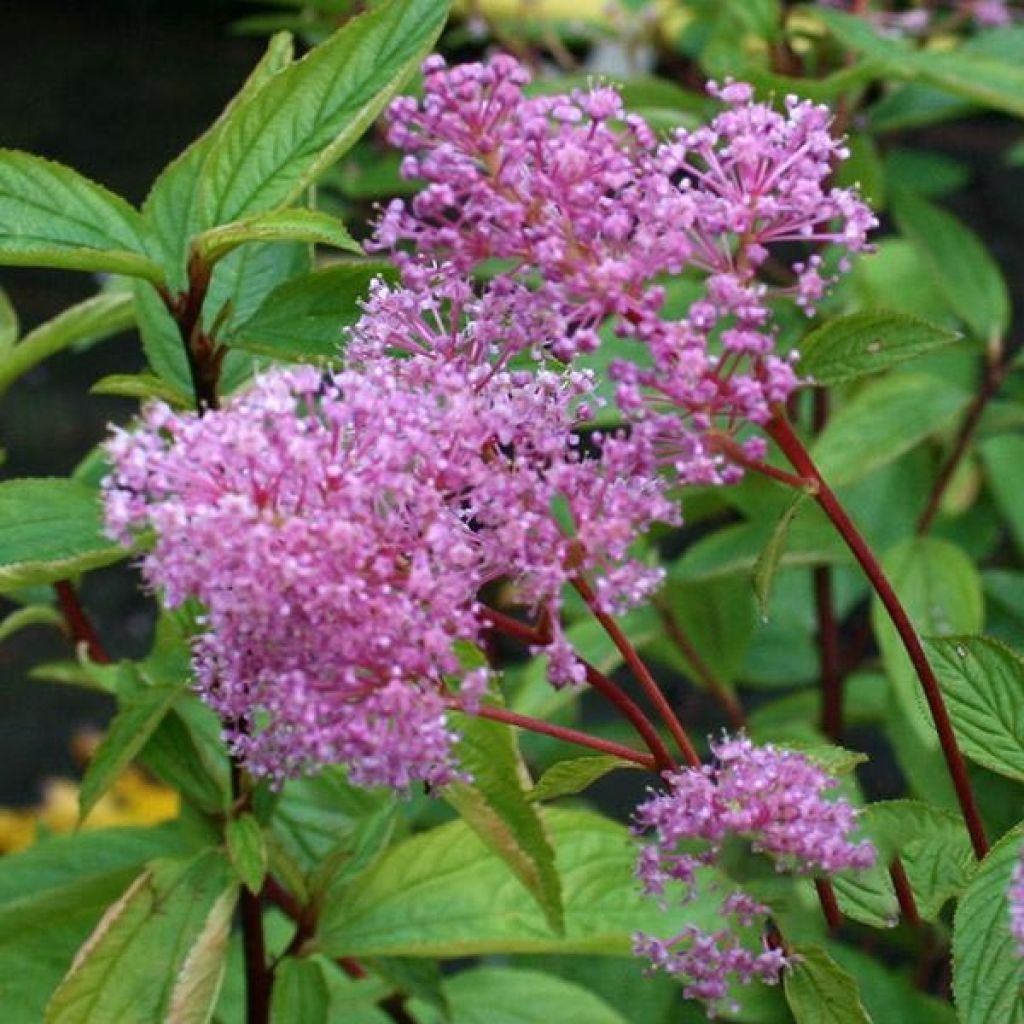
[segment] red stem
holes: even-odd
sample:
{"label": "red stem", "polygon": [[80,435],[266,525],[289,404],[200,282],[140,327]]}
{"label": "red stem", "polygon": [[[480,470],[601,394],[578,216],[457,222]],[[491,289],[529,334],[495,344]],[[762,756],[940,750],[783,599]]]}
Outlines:
{"label": "red stem", "polygon": [[630,722],[644,741],[651,753],[658,771],[670,770],[675,767],[674,760],[662,741],[656,729],[638,705],[608,677],[587,661],[580,659],[585,668],[588,683],[618,709]]}
{"label": "red stem", "polygon": [[634,676],[640,684],[670,732],[685,760],[692,767],[701,767],[701,761],[678,718],[657,683],[629,640],[612,617],[601,610],[597,603],[595,594],[587,581],[579,577],[571,581],[622,656]]}
{"label": "red stem", "polygon": [[[246,983],[246,1024],[269,1024],[272,989],[274,979],[272,970],[268,964],[264,934],[261,898],[243,885],[240,897],[240,910]],[[236,761],[231,761],[231,782],[233,798],[236,802],[244,798],[241,771]]]}
{"label": "red stem", "polygon": [[[627,746],[603,739],[572,729],[560,726],[504,709],[488,705],[482,705],[473,713],[480,717],[500,722],[604,753],[638,765],[654,772],[659,767],[655,758]],[[454,710],[464,710],[457,704],[452,704]]]}
{"label": "red stem", "polygon": [[831,931],[836,931],[841,927],[843,919],[842,913],[839,907],[834,889],[828,879],[814,878],[814,884],[826,922]]}
{"label": "red stem", "polygon": [[909,880],[901,860],[897,856],[889,867],[889,872],[903,918],[911,925],[915,927],[921,926],[922,921]]}
{"label": "red stem", "polygon": [[[588,683],[617,709],[634,727],[652,754],[658,770],[662,771],[674,768],[674,762],[653,724],[640,707],[618,686],[608,677],[587,661],[580,658],[586,672]],[[491,608],[484,608],[484,616],[494,629],[532,646],[543,646],[551,642],[550,632],[543,625],[531,626]]]}
{"label": "red stem", "polygon": [[781,416],[776,416],[766,427],[767,433],[776,441],[798,473],[811,479],[818,485],[815,498],[841,535],[867,576],[897,631],[918,676],[938,735],[941,747],[974,850],[979,859],[985,856],[989,846],[966,769],[937,679],[928,661],[914,627],[874,554],[822,477],[811,457],[789,423]]}
{"label": "red stem", "polygon": [[967,452],[981,419],[983,413],[989,402],[999,390],[1009,368],[1009,362],[1005,358],[987,365],[980,390],[969,406],[956,438],[952,451],[942,466],[934,483],[927,502],[916,524],[916,533],[926,534],[938,511],[943,497],[960,463]]}
{"label": "red stem", "polygon": [[734,729],[741,730],[746,727],[746,716],[740,703],[704,660],[679,623],[678,619],[665,602],[655,599],[654,605],[661,619],[668,637],[688,662],[709,693],[722,709]]}
{"label": "red stem", "polygon": [[53,584],[58,603],[72,640],[76,647],[85,642],[89,659],[96,664],[110,664],[112,660],[106,651],[98,635],[86,614],[76,591],[69,580],[62,580]]}

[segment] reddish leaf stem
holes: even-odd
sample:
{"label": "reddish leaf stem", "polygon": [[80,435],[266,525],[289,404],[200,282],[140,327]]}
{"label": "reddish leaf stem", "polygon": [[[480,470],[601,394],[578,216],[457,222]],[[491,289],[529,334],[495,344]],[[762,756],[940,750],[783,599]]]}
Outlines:
{"label": "reddish leaf stem", "polygon": [[[246,983],[246,1024],[269,1024],[271,999],[274,976],[267,960],[260,895],[252,893],[246,886],[241,886],[240,910]],[[236,761],[231,761],[231,783],[233,800],[237,801],[243,797],[241,771]]]}
{"label": "reddish leaf stem", "polygon": [[909,880],[901,860],[897,856],[890,865],[889,871],[902,916],[908,924],[918,928],[923,924]]}
{"label": "reddish leaf stem", "polygon": [[578,577],[571,581],[622,656],[628,667],[643,689],[671,734],[686,762],[692,767],[701,767],[701,761],[686,732],[661,689],[629,640],[614,619],[599,608],[594,592],[586,580]]}
{"label": "reddish leaf stem", "polygon": [[[481,717],[500,722],[581,746],[631,762],[652,771],[657,770],[658,765],[654,756],[646,754],[629,747],[569,728],[560,726],[501,708],[482,704],[474,713]],[[461,710],[458,704],[453,704],[454,709]]]}
{"label": "reddish leaf stem", "polygon": [[820,904],[827,924],[831,931],[836,931],[842,926],[843,916],[838,904],[834,888],[827,879],[815,878],[814,883]]}
{"label": "reddish leaf stem", "polygon": [[709,693],[722,709],[733,729],[742,730],[746,724],[746,717],[743,709],[736,697],[725,685],[702,657],[697,649],[684,630],[670,607],[663,600],[655,599],[654,604],[664,626],[666,634],[686,660]]}
{"label": "reddish leaf stem", "polygon": [[980,860],[987,853],[989,845],[967,772],[937,679],[928,661],[914,627],[874,554],[822,477],[811,457],[790,424],[779,414],[766,427],[767,432],[777,443],[799,474],[815,481],[817,487],[815,498],[844,540],[870,581],[897,631],[918,676],[938,735],[941,747],[974,850]]}
{"label": "reddish leaf stem", "polygon": [[[674,761],[661,739],[656,728],[640,707],[610,678],[584,659],[580,658],[587,675],[587,682],[619,711],[634,727],[652,754],[657,770],[663,771],[674,767]],[[495,610],[488,608],[483,613],[494,629],[533,646],[543,646],[550,642],[550,634],[543,625],[531,626]]]}
{"label": "reddish leaf stem", "polygon": [[979,425],[982,416],[988,404],[1001,387],[1009,368],[1009,361],[1004,358],[989,363],[986,368],[980,389],[966,411],[951,452],[941,467],[924,508],[916,524],[916,533],[923,534],[927,532],[937,514],[946,491],[958,467],[968,450]]}
{"label": "reddish leaf stem", "polygon": [[113,661],[106,651],[96,631],[85,612],[78,595],[70,581],[62,580],[53,584],[58,603],[72,640],[76,647],[81,643],[85,643],[89,659],[97,664],[109,664]]}

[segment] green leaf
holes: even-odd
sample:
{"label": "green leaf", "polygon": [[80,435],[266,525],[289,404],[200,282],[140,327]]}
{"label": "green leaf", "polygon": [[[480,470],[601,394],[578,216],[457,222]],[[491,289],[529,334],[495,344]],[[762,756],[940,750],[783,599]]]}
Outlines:
{"label": "green leaf", "polygon": [[268,81],[291,63],[294,49],[292,37],[285,32],[272,37],[265,53],[240,90],[209,129],[160,173],[143,205],[142,217],[151,230],[162,252],[162,260],[168,273],[168,283],[174,291],[184,288],[187,258],[192,238],[204,229],[213,225],[202,222],[197,200],[202,168],[214,139],[223,128],[228,117],[241,102],[261,89]]}
{"label": "green leaf", "polygon": [[23,629],[40,625],[51,626],[61,630],[64,626],[64,619],[60,612],[54,606],[46,604],[33,604],[19,608],[8,615],[0,623],[0,642],[4,641]]}
{"label": "green leaf", "polygon": [[45,840],[23,852],[0,857],[0,998],[5,1024],[38,1024],[42,1019],[46,1001],[67,970],[73,956],[109,904],[119,896],[149,858],[181,852],[185,848],[179,832],[173,825],[156,828],[114,828]]}
{"label": "green leaf", "polygon": [[870,869],[842,874],[833,879],[841,911],[853,919],[877,928],[889,927],[899,919],[899,905],[887,870],[895,857],[900,857],[922,918],[937,921],[946,903],[963,891],[977,866],[969,837],[960,816],[919,801],[896,800],[874,802],[865,808],[859,821],[860,829],[874,844],[878,852],[877,864]]}
{"label": "green leaf", "polygon": [[1007,1024],[1021,1024],[1024,1020],[1024,960],[1017,955],[1016,943],[1009,931],[1009,910],[1007,892],[1024,836],[1024,825],[1019,825],[996,844],[982,863],[957,908],[953,928],[953,982],[954,998],[961,1024],[990,1024],[997,1021]]}
{"label": "green leaf", "polygon": [[540,910],[504,862],[462,821],[452,822],[406,840],[390,849],[372,870],[325,907],[315,946],[329,956],[411,956],[456,957],[489,953],[538,952],[629,954],[634,931],[674,935],[685,921],[710,928],[717,919],[718,897],[698,898],[681,913],[661,912],[653,901],[641,895],[634,878],[635,846],[624,827],[592,813],[548,808],[542,814],[555,849],[557,870],[562,880],[565,935],[554,935]]}
{"label": "green leaf", "polygon": [[4,358],[20,337],[20,326],[18,316],[5,290],[0,287],[0,358]]}
{"label": "green leaf", "polygon": [[194,398],[163,379],[152,374],[114,374],[105,376],[91,386],[89,390],[89,394],[117,396],[143,400],[158,399],[177,409],[190,409],[194,403]]}
{"label": "green leaf", "polygon": [[896,972],[883,965],[878,958],[839,942],[828,942],[828,954],[857,980],[861,998],[872,1020],[883,1024],[956,1024],[956,1014],[951,1005],[917,989],[909,971]]}
{"label": "green leaf", "polygon": [[28,370],[55,353],[74,345],[98,341],[132,328],[135,321],[132,297],[129,293],[110,292],[100,294],[67,309],[53,319],[34,329],[17,344],[0,356],[0,396]]}
{"label": "green leaf", "polygon": [[[758,559],[772,536],[768,523],[744,523],[724,527],[690,545],[681,557],[670,568],[669,582],[702,582],[740,575],[752,578]],[[780,555],[777,568],[845,563],[851,560],[848,551],[829,524],[816,514],[809,514],[791,524],[787,545]]]}
{"label": "green leaf", "polygon": [[245,243],[288,241],[327,245],[361,255],[363,249],[351,236],[343,223],[329,214],[316,210],[291,208],[259,214],[203,232],[196,237],[193,244],[196,251],[207,265],[212,266],[230,251]]}
{"label": "green leaf", "polygon": [[343,347],[346,327],[356,322],[363,313],[359,303],[367,293],[372,280],[379,276],[393,277],[393,270],[385,263],[367,261],[340,264],[286,281],[274,288],[255,311],[231,330],[231,347],[278,359],[303,361],[337,359]]}
{"label": "green leaf", "polygon": [[36,584],[55,582],[75,574],[110,564],[126,557],[127,553],[103,535],[98,492],[94,489],[66,479],[41,478],[11,480],[0,483],[0,592]]}
{"label": "green leaf", "polygon": [[204,226],[216,226],[255,213],[289,205],[358,139],[431,48],[447,18],[449,4],[443,0],[391,0],[350,21],[300,61],[281,70],[255,92],[241,98],[213,139],[202,170],[200,184]]}
{"label": "green leaf", "polygon": [[123,274],[140,277],[157,284],[163,280],[162,270],[147,255],[147,238],[141,217],[126,201],[67,167],[24,152],[0,149],[0,264],[62,268]]}
{"label": "green leaf", "polygon": [[797,1024],[873,1024],[861,1001],[857,985],[853,977],[837,965],[823,948],[816,946],[797,946],[793,951],[796,957],[794,965],[785,971],[783,976],[786,999]]}
{"label": "green leaf", "polygon": [[893,212],[900,230],[913,244],[948,302],[980,341],[1003,338],[1010,318],[1010,298],[1002,272],[980,239],[954,216],[912,192],[902,191],[893,195]]}
{"label": "green leaf", "polygon": [[[78,955],[47,1006],[45,1024],[95,1024],[100,1021],[116,1021],[128,1024],[167,1019],[206,1021],[212,1012],[223,973],[224,960],[237,891],[230,869],[220,853],[209,851],[187,860],[159,860],[152,863],[104,916]],[[116,975],[117,984],[110,984],[111,975]]]}
{"label": "green leaf", "polygon": [[397,798],[383,791],[370,791],[349,785],[341,768],[328,768],[311,778],[297,779],[286,783],[274,810],[273,823],[274,833],[291,856],[307,871],[312,871],[340,848],[350,852],[356,848],[363,829],[378,816],[394,806]]}
{"label": "green leaf", "polygon": [[637,768],[634,764],[610,755],[593,755],[559,761],[547,770],[528,794],[530,801],[544,801],[579,793],[614,770],[624,768]]}
{"label": "green leaf", "polygon": [[926,640],[926,649],[939,681],[962,751],[967,757],[999,774],[1024,781],[1024,716],[1021,699],[1024,689],[1024,660],[1015,652],[995,639],[981,636],[956,636],[947,638]]}
{"label": "green leaf", "polygon": [[776,524],[767,542],[758,556],[753,569],[753,586],[762,618],[766,620],[773,581],[786,549],[792,523],[809,498],[809,493],[801,491],[791,501]]}
{"label": "green leaf", "polygon": [[903,40],[895,41],[875,32],[864,19],[845,12],[817,7],[807,9],[827,25],[830,32],[844,45],[857,52],[869,55],[887,78],[915,82],[937,88],[975,103],[1024,118],[1024,70],[1018,62],[999,59],[967,50],[937,52],[924,49],[910,49]]}
{"label": "green leaf", "polygon": [[[919,634],[930,636],[980,633],[983,627],[984,602],[980,576],[968,556],[960,549],[947,541],[920,537],[906,540],[886,553],[881,565]],[[919,737],[933,748],[938,742],[930,719],[921,714],[920,683],[901,641],[884,608],[876,597],[872,602],[871,616],[872,626],[881,651],[886,672],[893,685],[895,695],[910,721],[916,723]]]}
{"label": "green leaf", "polygon": [[928,197],[939,197],[959,191],[971,180],[971,172],[964,163],[946,154],[928,150],[895,147],[886,152],[884,162],[886,180],[891,188],[911,190]]}
{"label": "green leaf", "polygon": [[1021,468],[1024,463],[1024,435],[1001,435],[985,441],[981,446],[981,454],[986,473],[986,483],[1019,551],[1024,555],[1024,478],[1021,473]]}
{"label": "green leaf", "polygon": [[225,835],[229,858],[240,881],[255,895],[261,891],[267,871],[268,853],[261,827],[255,817],[250,813],[244,813],[238,817],[230,819],[226,824]]}
{"label": "green leaf", "polygon": [[424,1024],[439,1024],[448,1019],[454,1024],[549,1024],[552,1020],[564,1024],[627,1024],[627,1020],[601,999],[581,986],[539,971],[502,967],[478,967],[458,973],[449,979],[446,986],[451,1006],[451,1017],[446,1018],[435,1009],[419,1002],[412,1003],[410,1008],[418,1021]]}
{"label": "green leaf", "polygon": [[833,486],[851,483],[899,457],[954,420],[970,400],[969,394],[957,386],[933,376],[900,373],[869,382],[834,416],[812,448],[812,454],[826,480]]}
{"label": "green leaf", "polygon": [[139,755],[140,762],[160,780],[177,789],[200,810],[209,814],[223,814],[231,802],[228,759],[220,738],[220,725],[213,712],[195,698],[182,698],[161,722]]}
{"label": "green leaf", "polygon": [[326,979],[320,965],[315,959],[285,957],[276,967],[271,1009],[271,1024],[330,1024],[331,999]]}
{"label": "green leaf", "polygon": [[468,783],[455,783],[445,788],[443,794],[486,845],[501,857],[537,902],[552,929],[560,933],[564,926],[560,881],[555,869],[554,853],[537,810],[532,804],[527,793],[529,777],[519,751],[516,731],[503,724],[472,716],[459,716],[456,727],[461,737],[455,750],[458,762],[473,780]]}
{"label": "green leaf", "polygon": [[886,204],[886,176],[878,148],[870,134],[855,131],[847,137],[846,143],[850,156],[836,167],[835,184],[843,188],[856,187],[865,201],[875,210],[883,210]]}
{"label": "green leaf", "polygon": [[[182,692],[182,686],[153,686],[137,685],[133,694],[124,699],[101,742],[88,764],[79,793],[79,823],[85,819],[100,799],[141,751]],[[141,677],[136,667],[127,661],[120,669],[141,683]]]}
{"label": "green leaf", "polygon": [[831,320],[805,337],[800,346],[801,354],[799,372],[820,386],[830,386],[882,371],[958,339],[957,334],[923,320],[903,314],[881,311],[855,313]]}

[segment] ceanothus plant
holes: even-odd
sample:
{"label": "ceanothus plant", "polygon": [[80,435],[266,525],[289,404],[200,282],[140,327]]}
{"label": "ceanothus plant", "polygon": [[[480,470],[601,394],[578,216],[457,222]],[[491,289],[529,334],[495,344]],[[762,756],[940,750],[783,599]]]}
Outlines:
{"label": "ceanothus plant", "polygon": [[[16,1022],[211,1021],[573,1022],[658,1024],[716,1018],[766,1023],[948,1021],[976,1024],[1024,1015],[1024,879],[1022,829],[1024,662],[1012,645],[1024,621],[1020,544],[1020,396],[1008,347],[1009,297],[999,270],[970,230],[925,197],[930,158],[883,162],[865,124],[958,97],[1024,117],[1024,76],[995,54],[1022,44],[1005,4],[962,4],[942,23],[868,5],[766,6],[747,26],[767,44],[756,59],[724,44],[743,4],[693,5],[698,32],[672,49],[696,92],[653,78],[559,81],[530,70],[534,42],[460,61],[432,54],[449,14],[438,0],[387,0],[348,20],[299,61],[281,34],[221,118],[158,178],[141,212],[71,170],[24,153],[0,152],[0,262],[113,274],[109,289],[4,352],[0,387],[74,339],[137,325],[152,372],[104,384],[141,401],[69,478],[0,483],[0,582],[18,608],[4,629],[50,620],[49,585],[77,653],[59,677],[110,692],[119,708],[80,785],[81,820],[134,760],[182,798],[177,822],[48,838],[0,862],[0,914],[13,937],[0,991]],[[114,665],[76,589],[80,574],[128,558],[158,616],[152,653]],[[336,214],[355,205],[335,167],[342,158],[399,168],[357,243]],[[943,71],[920,40],[955,29],[964,33]],[[514,42],[484,4],[471,29]],[[575,41],[540,33],[556,59]],[[887,185],[896,237],[879,224]],[[421,88],[391,100],[419,69]]]}

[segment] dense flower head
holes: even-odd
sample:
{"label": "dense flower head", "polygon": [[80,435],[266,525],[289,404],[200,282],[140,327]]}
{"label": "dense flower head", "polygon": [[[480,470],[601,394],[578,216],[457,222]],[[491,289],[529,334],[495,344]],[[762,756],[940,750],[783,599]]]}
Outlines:
{"label": "dense flower head", "polygon": [[1016,947],[1016,952],[1019,957],[1024,958],[1024,846],[1022,846],[1012,872],[1010,886],[1008,890],[1009,917],[1010,933]]}
{"label": "dense flower head", "polygon": [[[625,111],[616,89],[603,85],[556,95],[527,95],[528,72],[512,57],[498,55],[486,62],[448,67],[436,56],[425,64],[425,99],[400,98],[392,105],[390,141],[405,153],[404,171],[427,184],[409,203],[396,199],[381,216],[373,245],[393,253],[407,281],[420,280],[442,262],[469,273],[488,263],[492,276],[490,301],[500,297],[510,318],[506,341],[511,350],[545,351],[567,361],[600,345],[599,327],[607,323],[647,349],[647,356],[614,364],[620,410],[629,421],[658,417],[663,462],[672,465],[684,482],[722,483],[737,476],[708,435],[737,432],[745,423],[764,424],[799,384],[791,352],[778,352],[772,302],[789,298],[811,313],[847,263],[845,255],[862,250],[875,219],[854,190],[831,187],[828,179],[849,151],[831,136],[829,109],[789,96],[783,113],[755,100],[750,86],[732,82],[708,88],[724,108],[706,126],[661,141],[642,119]],[[662,281],[686,271],[703,275],[704,293],[681,320],[665,316]],[[822,248],[839,249],[839,260],[826,260]],[[664,419],[666,409],[675,413],[675,427]],[[796,245],[801,257],[784,258]],[[746,455],[756,458],[758,438]]]}
{"label": "dense flower head", "polygon": [[[172,607],[195,597],[207,618],[194,655],[200,691],[230,728],[232,748],[257,773],[282,778],[324,763],[346,762],[354,782],[403,788],[416,778],[440,785],[456,776],[445,712],[453,681],[470,710],[487,684],[486,672],[464,670],[455,652],[457,642],[478,643],[485,627],[476,593],[489,579],[508,578],[523,606],[558,613],[563,585],[577,574],[593,578],[602,608],[616,611],[645,597],[660,580],[660,572],[630,559],[629,546],[655,519],[678,520],[677,507],[665,497],[642,432],[598,438],[586,456],[575,431],[594,385],[593,375],[577,370],[513,372],[463,357],[468,341],[424,303],[422,334],[439,331],[445,342],[402,359],[383,351],[388,331],[376,306],[353,331],[353,348],[362,355],[335,374],[307,369],[267,372],[222,409],[200,416],[150,404],[138,429],[119,432],[106,446],[115,470],[105,485],[107,529],[123,543],[151,530],[156,540],[143,562],[144,575]],[[564,654],[552,659],[553,682],[579,681],[583,670]],[[405,309],[408,296],[391,295]]]}
{"label": "dense flower head", "polygon": [[[826,874],[872,866],[876,854],[871,842],[850,840],[856,823],[856,811],[847,801],[833,796],[837,781],[805,755],[767,745],[758,747],[743,735],[712,742],[713,763],[664,773],[666,789],[654,794],[635,811],[634,828],[638,835],[650,835],[651,841],[640,848],[636,872],[645,892],[666,905],[670,894],[681,891],[684,903],[693,898],[700,883],[700,868],[714,864],[726,840],[735,837],[748,841],[753,850],[770,856],[779,871]],[[710,934],[692,927],[667,941],[639,934],[635,947],[638,953],[651,958],[654,966],[683,978],[687,996],[721,1001],[732,981],[771,980],[785,961],[776,949],[750,953],[736,929],[764,921],[769,911],[743,892],[732,892],[721,903],[725,928]]]}

